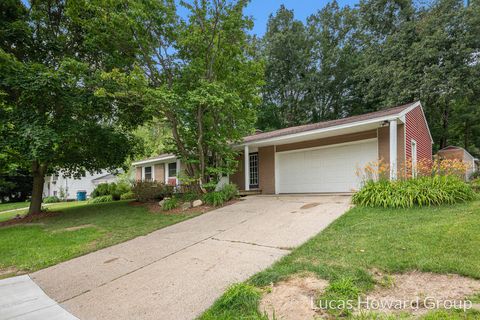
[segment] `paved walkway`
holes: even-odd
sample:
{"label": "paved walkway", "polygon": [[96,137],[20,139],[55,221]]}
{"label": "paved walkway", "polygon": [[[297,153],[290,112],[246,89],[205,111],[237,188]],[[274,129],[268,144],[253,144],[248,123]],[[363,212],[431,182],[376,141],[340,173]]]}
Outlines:
{"label": "paved walkway", "polygon": [[[199,315],[215,301],[231,283],[243,281],[262,270],[323,229],[349,208],[350,196],[253,196],[234,204],[134,239],[57,265],[31,274],[31,278],[52,298],[72,314],[81,319],[192,319]],[[3,303],[0,295],[0,308]]]}

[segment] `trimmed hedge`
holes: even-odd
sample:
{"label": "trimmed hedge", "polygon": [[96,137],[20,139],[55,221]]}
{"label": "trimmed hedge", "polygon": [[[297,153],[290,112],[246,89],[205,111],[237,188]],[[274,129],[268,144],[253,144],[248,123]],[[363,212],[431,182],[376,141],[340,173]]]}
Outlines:
{"label": "trimmed hedge", "polygon": [[415,206],[428,206],[446,204],[450,204],[472,200],[476,195],[470,186],[455,176],[435,176],[433,177],[424,177],[413,179],[394,181],[383,180],[367,182],[362,189],[353,195],[353,203],[360,206],[392,208],[409,208]]}

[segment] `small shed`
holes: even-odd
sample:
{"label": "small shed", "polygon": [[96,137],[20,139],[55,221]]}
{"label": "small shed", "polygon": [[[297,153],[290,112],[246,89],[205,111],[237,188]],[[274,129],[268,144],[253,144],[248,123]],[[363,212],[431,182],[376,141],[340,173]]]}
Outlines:
{"label": "small shed", "polygon": [[476,158],[471,155],[468,151],[461,147],[457,146],[448,146],[440,150],[439,150],[437,154],[439,159],[457,160],[461,161],[467,165],[466,175],[465,177],[467,181],[472,174],[477,170]]}

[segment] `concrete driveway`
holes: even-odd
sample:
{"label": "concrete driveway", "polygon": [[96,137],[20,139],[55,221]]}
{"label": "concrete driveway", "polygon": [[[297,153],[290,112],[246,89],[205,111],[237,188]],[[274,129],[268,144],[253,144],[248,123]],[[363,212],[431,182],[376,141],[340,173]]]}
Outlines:
{"label": "concrete driveway", "polygon": [[241,281],[266,268],[291,250],[319,232],[348,209],[350,201],[350,196],[251,196],[237,203],[207,213],[200,216],[111,247],[83,256],[31,274],[31,279],[51,298],[72,314],[81,319],[192,319],[199,315],[215,301],[230,284]]}

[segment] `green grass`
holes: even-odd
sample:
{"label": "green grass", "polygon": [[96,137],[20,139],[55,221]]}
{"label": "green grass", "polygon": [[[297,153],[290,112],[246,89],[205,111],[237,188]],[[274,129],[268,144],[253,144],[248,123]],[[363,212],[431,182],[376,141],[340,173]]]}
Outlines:
{"label": "green grass", "polygon": [[22,208],[27,208],[29,207],[29,203],[27,202],[14,202],[12,203],[0,203],[0,212],[17,209]]}
{"label": "green grass", "polygon": [[[91,204],[84,202],[76,202],[59,204],[49,208],[50,211],[61,211],[60,215],[42,219],[33,223],[9,226],[0,228],[0,269],[13,269],[22,272],[29,272],[44,268],[86,253],[119,243],[195,216],[195,214],[180,214],[168,215],[150,213],[144,206],[130,206],[126,200],[111,203]],[[69,231],[65,228],[84,226],[84,228]]]}
{"label": "green grass", "polygon": [[[338,219],[322,232],[267,269],[253,276],[247,283],[260,288],[287,278],[293,274],[308,271],[339,285],[329,293],[354,294],[348,287],[353,288],[361,293],[373,289],[375,282],[369,271],[376,269],[389,273],[405,272],[411,270],[440,273],[454,273],[480,280],[480,201],[476,200],[468,203],[437,207],[404,209],[354,208]],[[443,313],[429,315],[428,319],[446,319]],[[343,279],[348,279],[350,286],[342,286]],[[238,314],[228,319],[242,319],[242,314]],[[213,319],[210,308],[209,317],[204,319]],[[453,314],[451,319],[456,319],[457,314]],[[221,310],[217,310],[217,314],[221,314]]]}
{"label": "green grass", "polygon": [[[70,201],[72,202],[62,202],[43,205],[43,209],[46,210],[55,211],[62,210],[66,208],[70,208],[75,207],[86,205],[89,203],[85,201],[80,202],[74,201]],[[28,203],[27,206],[24,210],[18,210],[10,212],[3,212],[5,213],[0,212],[0,222],[6,221],[10,220],[16,216],[19,215],[23,216],[27,214],[28,210]],[[23,207],[19,207],[19,209],[21,208]]]}

